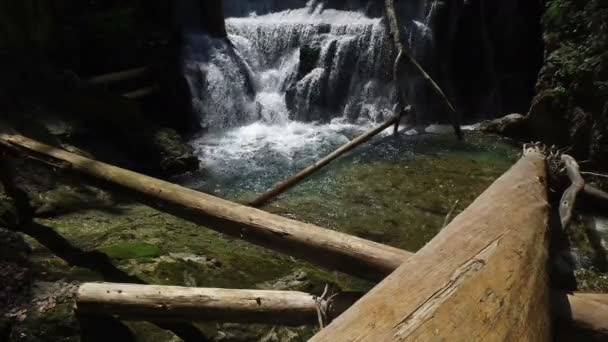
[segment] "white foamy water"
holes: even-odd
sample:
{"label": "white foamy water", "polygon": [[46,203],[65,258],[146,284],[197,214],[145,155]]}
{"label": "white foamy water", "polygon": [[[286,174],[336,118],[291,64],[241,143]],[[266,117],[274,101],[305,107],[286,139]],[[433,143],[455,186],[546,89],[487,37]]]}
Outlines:
{"label": "white foamy water", "polygon": [[[269,124],[258,122],[217,134],[208,134],[192,142],[197,154],[205,157],[206,166],[217,170],[225,169],[221,172],[231,172],[224,167],[229,166],[236,162],[244,161],[252,172],[259,171],[268,167],[268,163],[286,164],[307,166],[307,164],[320,158],[337,147],[349,142],[352,138],[370,127],[340,122],[336,122],[325,124],[306,123],[291,121],[284,124]],[[380,136],[389,134],[389,128]],[[266,159],[271,154],[272,158]]]}

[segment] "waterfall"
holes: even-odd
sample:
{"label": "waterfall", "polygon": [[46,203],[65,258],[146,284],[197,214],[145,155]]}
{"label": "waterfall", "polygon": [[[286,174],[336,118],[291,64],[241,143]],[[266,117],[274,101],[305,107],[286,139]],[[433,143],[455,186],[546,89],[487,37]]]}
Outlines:
{"label": "waterfall", "polygon": [[395,98],[392,76],[393,49],[388,31],[381,18],[369,18],[361,12],[325,9],[323,2],[309,1],[306,7],[261,15],[252,14],[246,17],[227,18],[226,23],[230,40],[215,39],[196,33],[187,33],[185,59],[185,67],[193,94],[193,106],[201,118],[202,126],[211,129],[223,129],[245,125],[260,120],[267,123],[284,123],[290,120],[309,122],[329,122],[333,119],[342,119],[351,122],[376,122],[383,119],[391,111]]}
{"label": "waterfall", "polygon": [[[388,28],[382,17],[371,17],[363,10],[347,10],[329,7],[329,2],[320,0],[293,0],[284,2],[267,0],[258,2],[245,1],[240,8],[236,3],[226,5],[242,11],[236,16],[225,19],[229,39],[214,39],[198,32],[187,33],[184,63],[193,98],[193,104],[207,133],[193,142],[196,152],[205,159],[205,163],[216,168],[222,177],[240,178],[250,172],[266,172],[269,165],[286,170],[296,163],[302,167],[346,142],[363,129],[383,120],[392,113],[396,98],[393,76],[394,49]],[[411,35],[415,44],[431,37],[426,7],[422,15],[413,15],[405,23],[404,31]],[[357,1],[346,1],[355,9]],[[301,5],[285,9],[288,3]],[[280,11],[272,11],[273,6],[279,6]],[[420,22],[426,29],[416,29]],[[413,86],[418,81],[412,78]]]}

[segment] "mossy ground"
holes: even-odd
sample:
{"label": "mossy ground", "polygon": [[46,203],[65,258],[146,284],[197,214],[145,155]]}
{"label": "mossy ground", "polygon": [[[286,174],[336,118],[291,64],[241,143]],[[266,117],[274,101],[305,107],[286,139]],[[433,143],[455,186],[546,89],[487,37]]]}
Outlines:
{"label": "mossy ground", "polygon": [[[418,250],[442,228],[445,217],[458,199],[455,215],[463,210],[486,188],[513,163],[520,151],[507,144],[475,133],[465,142],[456,142],[452,136],[405,138],[385,138],[329,167],[267,206],[266,210],[282,215],[413,251]],[[234,288],[269,288],[284,287],[320,294],[327,283],[344,290],[367,290],[372,284],[340,273],[323,270],[304,262],[223,235],[140,204],[117,200],[115,206],[78,210],[53,217],[36,219],[38,223],[51,228],[69,244],[84,252],[104,252],[116,267],[147,282],[155,284]],[[102,275],[94,270],[74,266],[56,257],[45,247],[30,239],[33,250],[33,271],[41,278],[50,280],[81,281],[103,280]],[[251,339],[260,339],[271,332],[271,327],[258,327],[244,330],[238,326],[209,324],[201,326],[211,336],[225,335],[236,339],[246,336]],[[168,335],[152,325],[141,323],[128,323],[132,331],[150,341],[166,341]],[[256,194],[236,191],[229,198],[242,201],[252,198]],[[294,329],[299,340],[309,337],[313,329]],[[273,333],[281,336],[292,333],[276,329]]]}

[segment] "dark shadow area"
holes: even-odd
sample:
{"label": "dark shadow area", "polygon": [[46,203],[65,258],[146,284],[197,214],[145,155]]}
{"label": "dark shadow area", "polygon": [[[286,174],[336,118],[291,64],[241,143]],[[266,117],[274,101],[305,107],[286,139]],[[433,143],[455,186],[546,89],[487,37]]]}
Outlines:
{"label": "dark shadow area", "polygon": [[[14,181],[15,173],[4,157],[0,162],[0,180],[8,193],[15,201],[19,217],[19,223],[14,229],[33,238],[56,255],[71,265],[87,268],[101,274],[106,281],[115,282],[145,284],[143,280],[127,273],[114,266],[108,256],[100,252],[95,251],[89,252],[83,251],[73,245],[67,240],[51,228],[30,220],[33,213],[27,193],[18,187]],[[96,326],[92,322],[97,321],[97,317],[93,318],[78,317],[80,321],[85,323],[83,330],[83,341],[105,341],[112,340],[125,341],[124,329],[131,331],[119,321],[110,317],[102,317],[99,322],[100,325]],[[174,323],[152,322],[162,329],[170,330],[186,342],[195,341],[208,341],[201,331],[190,323]],[[118,333],[110,338],[108,334],[113,334],[114,332]],[[87,331],[92,333],[91,337],[86,335]]]}

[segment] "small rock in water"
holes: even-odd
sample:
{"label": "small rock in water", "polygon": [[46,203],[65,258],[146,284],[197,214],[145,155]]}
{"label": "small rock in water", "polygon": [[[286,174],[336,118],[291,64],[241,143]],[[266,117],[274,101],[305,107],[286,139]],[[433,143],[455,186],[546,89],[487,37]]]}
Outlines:
{"label": "small rock in water", "polygon": [[405,132],[405,135],[410,136],[418,135],[419,133],[419,131],[418,130],[414,128],[415,129],[411,129]]}
{"label": "small rock in water", "polygon": [[301,290],[305,289],[310,286],[310,281],[306,272],[302,271],[297,271],[291,274],[273,281],[269,281],[258,285],[258,287],[263,289],[282,290]]}
{"label": "small rock in water", "polygon": [[432,134],[442,134],[440,135],[447,134],[453,134],[454,130],[452,126],[448,125],[443,125],[434,124],[427,126],[424,131],[427,133]]}

